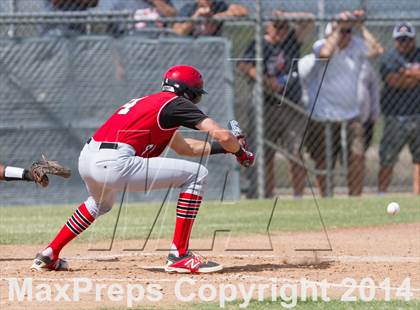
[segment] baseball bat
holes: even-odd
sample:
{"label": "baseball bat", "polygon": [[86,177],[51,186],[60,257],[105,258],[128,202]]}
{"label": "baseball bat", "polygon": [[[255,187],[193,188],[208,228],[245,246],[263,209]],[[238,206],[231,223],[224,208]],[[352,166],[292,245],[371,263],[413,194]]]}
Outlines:
{"label": "baseball bat", "polygon": [[239,138],[243,138],[244,136],[244,134],[240,126],[238,121],[234,120],[230,120],[228,123],[228,128],[232,133],[235,137]]}

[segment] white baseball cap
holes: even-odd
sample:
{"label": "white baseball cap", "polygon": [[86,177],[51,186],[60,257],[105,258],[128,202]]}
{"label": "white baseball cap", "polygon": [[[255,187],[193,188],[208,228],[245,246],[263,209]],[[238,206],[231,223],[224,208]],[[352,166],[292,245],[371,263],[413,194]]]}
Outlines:
{"label": "white baseball cap", "polygon": [[407,22],[400,22],[402,23],[398,23],[394,28],[393,33],[393,38],[396,39],[400,37],[406,37],[413,38],[416,36],[416,32],[414,27],[411,23]]}

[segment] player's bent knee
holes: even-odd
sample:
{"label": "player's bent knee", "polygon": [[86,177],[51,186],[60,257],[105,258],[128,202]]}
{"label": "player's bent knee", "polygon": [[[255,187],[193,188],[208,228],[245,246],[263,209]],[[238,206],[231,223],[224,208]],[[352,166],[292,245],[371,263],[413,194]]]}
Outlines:
{"label": "player's bent knee", "polygon": [[194,171],[195,172],[190,171],[190,174],[188,179],[186,183],[185,183],[181,186],[182,191],[188,192],[197,195],[203,195],[203,194],[207,187],[207,183],[208,169],[202,165],[198,164],[196,164]]}
{"label": "player's bent knee", "polygon": [[198,170],[196,175],[195,176],[195,181],[194,179],[195,186],[200,186],[200,190],[203,191],[207,188],[208,170],[207,168],[202,165],[199,165],[199,170]]}
{"label": "player's bent knee", "polygon": [[199,183],[206,182],[208,174],[208,169],[204,166],[200,164],[196,163],[193,163],[189,162],[188,170],[188,182],[192,182]]}
{"label": "player's bent knee", "polygon": [[84,203],[88,211],[92,217],[96,219],[98,215],[98,207],[93,197],[88,197],[88,198]]}
{"label": "player's bent knee", "polygon": [[197,181],[201,183],[206,183],[207,181],[208,173],[209,173],[207,168],[205,166],[201,165],[199,165],[199,169]]}
{"label": "player's bent knee", "polygon": [[112,209],[112,205],[108,204],[101,203],[98,208],[98,217],[107,213]]}
{"label": "player's bent knee", "polygon": [[94,199],[93,197],[89,197],[85,202],[85,204],[89,212],[95,219],[104,214],[108,212],[112,209],[113,204],[105,203],[97,203]]}

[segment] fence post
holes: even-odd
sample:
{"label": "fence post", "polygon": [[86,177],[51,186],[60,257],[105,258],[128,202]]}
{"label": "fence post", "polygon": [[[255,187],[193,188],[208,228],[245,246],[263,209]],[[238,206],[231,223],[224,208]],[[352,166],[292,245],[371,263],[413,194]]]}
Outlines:
{"label": "fence post", "polygon": [[345,122],[341,122],[340,127],[341,144],[342,156],[342,164],[343,174],[347,179],[348,173],[349,158],[348,141],[347,127],[348,122],[344,121]]}
{"label": "fence post", "polygon": [[258,157],[256,162],[257,176],[257,193],[258,199],[264,198],[265,190],[264,145],[263,110],[264,99],[263,88],[263,32],[262,7],[261,0],[256,0],[256,22],[255,26],[256,56],[256,74],[255,91],[254,93],[256,97],[254,101],[255,102],[256,138],[256,153]]}
{"label": "fence post", "polygon": [[321,19],[318,30],[318,39],[320,39],[324,38],[325,21],[322,20],[325,18],[325,0],[318,0],[318,18]]}
{"label": "fence post", "polygon": [[[9,26],[8,32],[8,36],[12,38],[15,37],[16,33],[16,26],[13,24]],[[10,0],[10,7],[11,13],[17,13],[17,5],[16,0]]]}
{"label": "fence post", "polygon": [[326,146],[325,144],[326,150],[325,148],[326,156],[326,196],[328,197],[332,197],[333,195],[333,151],[332,130],[332,125],[330,121],[325,122],[325,136]]}

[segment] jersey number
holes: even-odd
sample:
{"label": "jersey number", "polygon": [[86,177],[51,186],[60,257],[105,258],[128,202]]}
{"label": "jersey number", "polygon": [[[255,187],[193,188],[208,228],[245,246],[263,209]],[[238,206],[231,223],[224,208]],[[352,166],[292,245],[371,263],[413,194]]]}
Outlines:
{"label": "jersey number", "polygon": [[117,115],[126,115],[130,110],[133,106],[135,106],[139,99],[132,99],[127,103],[122,106],[120,111],[118,111]]}

